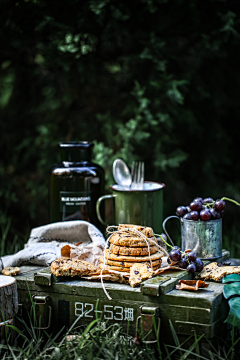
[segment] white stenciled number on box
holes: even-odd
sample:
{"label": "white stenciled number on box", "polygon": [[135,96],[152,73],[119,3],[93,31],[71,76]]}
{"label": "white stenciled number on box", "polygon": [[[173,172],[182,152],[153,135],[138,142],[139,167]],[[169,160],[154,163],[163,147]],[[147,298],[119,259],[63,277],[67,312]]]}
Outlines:
{"label": "white stenciled number on box", "polygon": [[110,310],[110,307],[112,310],[113,306],[108,305],[104,305],[104,318],[105,320],[109,320],[113,319],[113,312],[114,311]]}
{"label": "white stenciled number on box", "polygon": [[75,316],[82,316],[87,318],[92,318],[95,316],[93,315],[99,316],[103,315],[103,319],[106,320],[113,320],[120,321],[125,320],[130,321],[134,321],[134,309],[132,308],[126,308],[119,306],[104,305],[104,307],[103,311],[94,309],[94,305],[89,303],[87,303],[75,302]]}
{"label": "white stenciled number on box", "polygon": [[117,306],[116,307],[115,305],[114,310],[119,310],[117,311],[116,312],[114,318],[116,320],[123,320],[123,307]]}

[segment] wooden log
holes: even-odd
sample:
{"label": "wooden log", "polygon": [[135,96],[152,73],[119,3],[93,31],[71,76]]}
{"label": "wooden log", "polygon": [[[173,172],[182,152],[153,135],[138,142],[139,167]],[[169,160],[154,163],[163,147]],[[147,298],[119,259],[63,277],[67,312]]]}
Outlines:
{"label": "wooden log", "polygon": [[18,301],[17,284],[15,278],[8,276],[0,275],[0,339],[1,343],[5,343],[7,337],[9,344],[13,344],[16,337],[16,331],[4,325],[12,325],[14,321],[13,317],[17,314],[18,308]]}
{"label": "wooden log", "polygon": [[15,278],[8,276],[0,275],[0,322],[6,321],[12,319],[16,314],[18,310],[18,301],[17,284]]}

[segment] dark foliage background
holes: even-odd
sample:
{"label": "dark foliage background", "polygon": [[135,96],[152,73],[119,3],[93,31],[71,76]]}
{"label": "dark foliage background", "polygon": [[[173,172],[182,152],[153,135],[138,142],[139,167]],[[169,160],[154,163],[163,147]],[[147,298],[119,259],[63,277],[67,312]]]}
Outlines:
{"label": "dark foliage background", "polygon": [[[0,68],[0,218],[2,233],[7,244],[16,243],[27,237],[31,228],[48,222],[48,176],[50,167],[58,160],[57,142],[65,140],[93,140],[95,144],[95,160],[105,168],[107,178],[106,191],[112,181],[111,168],[114,159],[120,157],[130,165],[132,160],[142,159],[146,164],[146,179],[165,183],[164,206],[165,217],[174,213],[177,206],[186,204],[196,196],[219,198],[225,195],[240,202],[239,181],[239,140],[240,74],[239,70],[240,56],[240,1],[213,0],[205,1],[161,0],[116,1],[78,0],[59,1],[33,0],[1,0],[0,5]],[[224,223],[224,242],[236,257],[239,248],[240,208],[228,203]]]}

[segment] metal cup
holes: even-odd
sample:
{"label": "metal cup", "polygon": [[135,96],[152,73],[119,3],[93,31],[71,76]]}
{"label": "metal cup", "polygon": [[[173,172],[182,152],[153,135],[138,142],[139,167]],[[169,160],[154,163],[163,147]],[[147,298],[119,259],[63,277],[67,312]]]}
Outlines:
{"label": "metal cup", "polygon": [[213,220],[205,221],[196,221],[180,218],[176,216],[170,216],[164,220],[163,224],[163,228],[172,244],[173,243],[169,235],[166,230],[165,225],[167,221],[171,218],[176,218],[180,220],[181,228],[181,247],[182,251],[189,249],[195,252],[198,258],[205,260],[214,260],[220,258],[222,255],[222,219]]}
{"label": "metal cup", "polygon": [[111,186],[113,194],[103,196],[98,199],[96,205],[97,216],[101,223],[107,226],[101,217],[100,210],[100,205],[102,201],[110,198],[114,199],[114,225],[123,224],[132,224],[152,227],[156,234],[160,234],[162,231],[163,207],[163,190],[166,185],[162,183],[150,182],[144,181],[142,189],[137,189],[125,188],[116,184]]}

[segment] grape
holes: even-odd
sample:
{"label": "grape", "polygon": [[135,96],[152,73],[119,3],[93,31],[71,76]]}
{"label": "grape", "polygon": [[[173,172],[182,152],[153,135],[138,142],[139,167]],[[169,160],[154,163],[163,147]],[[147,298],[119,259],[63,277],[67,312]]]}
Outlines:
{"label": "grape", "polygon": [[195,220],[195,221],[199,219],[199,213],[196,211],[191,211],[189,214],[189,220]]}
{"label": "grape", "polygon": [[190,207],[192,211],[198,211],[202,209],[202,202],[198,201],[194,201],[190,203]]}
{"label": "grape", "polygon": [[178,265],[180,268],[186,269],[189,264],[187,259],[184,257],[183,258],[179,260]]}
{"label": "grape", "polygon": [[203,203],[203,199],[200,197],[196,197],[193,201],[193,202],[198,201],[202,203]]}
{"label": "grape", "polygon": [[209,209],[204,209],[203,210],[202,209],[200,213],[200,217],[203,221],[207,221],[211,219],[211,213]]}
{"label": "grape", "polygon": [[221,217],[221,213],[217,211],[213,208],[211,210],[210,208],[211,216],[212,221],[213,220],[220,219]]}
{"label": "grape", "polygon": [[194,263],[192,263],[188,265],[187,268],[187,269],[189,273],[193,273],[196,272],[196,267]]}
{"label": "grape", "polygon": [[220,199],[216,200],[214,204],[214,208],[216,211],[220,211],[224,210],[226,205],[224,201]]}
{"label": "grape", "polygon": [[196,253],[192,251],[187,254],[189,261],[194,262],[197,258]]}
{"label": "grape", "polygon": [[176,215],[180,217],[183,217],[188,211],[186,207],[184,206],[179,206],[176,210]]}
{"label": "grape", "polygon": [[213,199],[209,197],[210,198],[205,198],[203,201],[203,203],[211,203],[215,201]]}
{"label": "grape", "polygon": [[223,199],[217,199],[215,202],[212,197],[205,198],[199,197],[195,197],[189,206],[179,206],[176,210],[176,214],[180,217],[186,220],[191,220],[195,221],[200,220],[206,221],[219,219],[223,217],[224,215],[224,211],[226,206],[225,201],[221,200]]}
{"label": "grape", "polygon": [[172,249],[181,249],[177,246],[173,246]]}
{"label": "grape", "polygon": [[224,215],[224,210],[220,211],[220,213],[221,219]]}
{"label": "grape", "polygon": [[179,261],[181,258],[181,254],[180,249],[172,249],[169,254],[170,259],[173,261]]}
{"label": "grape", "polygon": [[203,270],[204,266],[204,265],[201,259],[197,258],[196,258],[195,262],[194,262],[196,267],[196,271],[199,272]]}

